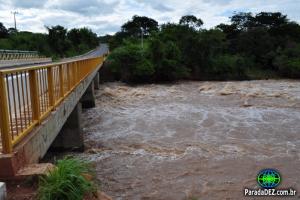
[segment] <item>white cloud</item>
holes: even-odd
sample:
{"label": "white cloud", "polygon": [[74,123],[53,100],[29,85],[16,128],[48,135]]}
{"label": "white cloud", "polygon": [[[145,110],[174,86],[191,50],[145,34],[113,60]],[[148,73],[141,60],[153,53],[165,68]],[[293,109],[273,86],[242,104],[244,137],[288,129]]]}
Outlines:
{"label": "white cloud", "polygon": [[44,6],[47,1],[48,0],[24,0],[26,1],[18,0],[11,0],[11,4],[15,7],[30,8],[39,8]]}
{"label": "white cloud", "polygon": [[178,22],[181,16],[188,14],[193,14],[200,18],[205,22],[204,27],[208,28],[213,27],[221,23],[225,23],[229,21],[228,17],[232,15],[234,11],[248,11],[252,12],[269,11],[273,12],[278,11],[288,15],[291,20],[300,22],[300,1],[296,0],[251,0],[191,0],[187,1],[177,0],[84,0],[28,0],[24,1],[18,0],[0,0],[0,22],[3,22],[6,27],[13,27],[13,18],[11,11],[18,11],[17,19],[18,29],[23,30],[37,32],[46,32],[45,26],[53,26],[59,24],[68,28],[81,27],[85,26],[90,28],[100,35],[108,33],[113,33],[119,30],[121,25],[131,18],[134,14],[146,16],[156,19],[159,23],[174,22]]}

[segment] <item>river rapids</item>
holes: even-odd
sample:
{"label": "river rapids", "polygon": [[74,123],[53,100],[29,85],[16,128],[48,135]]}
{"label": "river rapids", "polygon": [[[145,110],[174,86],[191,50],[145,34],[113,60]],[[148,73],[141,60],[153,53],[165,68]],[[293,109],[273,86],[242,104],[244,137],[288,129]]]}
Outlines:
{"label": "river rapids", "polygon": [[300,82],[287,80],[270,80],[266,81],[220,82],[180,82],[172,84],[160,84],[131,86],[120,83],[104,83],[96,93],[96,107],[83,112],[86,150],[83,154],[77,155],[95,163],[97,175],[97,179],[101,182],[101,189],[117,200],[158,200],[227,199],[243,199],[244,188],[259,188],[256,179],[258,172],[265,168],[275,168],[282,174],[282,181],[280,188],[294,188],[300,192]]}

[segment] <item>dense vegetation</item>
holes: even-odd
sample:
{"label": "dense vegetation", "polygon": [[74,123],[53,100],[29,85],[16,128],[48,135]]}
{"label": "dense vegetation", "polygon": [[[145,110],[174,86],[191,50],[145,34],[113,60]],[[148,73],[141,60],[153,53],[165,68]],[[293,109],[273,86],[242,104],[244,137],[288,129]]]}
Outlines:
{"label": "dense vegetation", "polygon": [[82,54],[98,46],[99,42],[96,34],[91,31],[90,29],[84,28],[77,29],[75,28],[68,31],[68,30],[61,26],[47,27],[48,32],[47,34],[27,32],[19,32],[12,28],[8,29],[0,22],[0,49],[19,50],[30,50],[37,51],[41,54],[50,57],[58,58],[69,57]]}
{"label": "dense vegetation", "polygon": [[57,167],[53,170],[45,177],[41,179],[38,192],[38,199],[43,200],[82,200],[85,195],[95,192],[96,188],[95,184],[90,180],[86,179],[92,172],[90,164],[82,160],[71,158],[66,158],[57,162]]}
{"label": "dense vegetation", "polygon": [[105,36],[100,40],[109,42],[112,52],[109,57],[107,66],[105,70],[108,74],[112,74],[114,80],[121,80],[127,82],[145,82],[168,81],[183,79],[206,80],[238,80],[285,77],[288,78],[300,78],[300,26],[295,22],[290,21],[287,16],[277,12],[273,13],[262,12],[255,15],[251,13],[237,13],[230,18],[231,24],[221,24],[212,29],[207,30],[202,28],[203,21],[194,16],[183,16],[178,23],[170,23],[159,25],[155,20],[145,17],[134,16],[132,19],[122,26],[121,31],[112,36]]}
{"label": "dense vegetation", "polygon": [[178,23],[168,23],[160,25],[153,19],[146,17],[135,16],[121,27],[121,30],[114,35],[97,38],[97,35],[87,28],[74,29],[68,30],[61,26],[47,27],[48,34],[25,32],[19,32],[13,28],[8,29],[0,22],[0,49],[36,50],[44,55],[58,58],[79,55],[96,47],[100,41],[109,43],[112,52],[109,57],[107,66],[104,70],[108,71],[114,80],[121,80],[127,82],[146,82],[169,81],[181,79],[208,80],[235,80],[275,78],[300,78],[300,25],[289,20],[286,15],[276,12],[262,12],[257,14],[247,13],[237,13],[230,18],[231,24],[221,24],[209,30],[202,28],[204,21],[192,15],[183,16]]}

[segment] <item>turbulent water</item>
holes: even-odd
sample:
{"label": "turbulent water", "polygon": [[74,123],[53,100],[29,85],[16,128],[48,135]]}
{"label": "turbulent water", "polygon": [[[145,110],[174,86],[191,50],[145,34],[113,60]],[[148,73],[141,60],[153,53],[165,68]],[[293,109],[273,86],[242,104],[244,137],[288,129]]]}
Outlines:
{"label": "turbulent water", "polygon": [[152,200],[217,199],[243,199],[243,188],[258,188],[256,181],[257,172],[265,168],[276,168],[281,172],[282,178],[281,188],[293,187],[300,192],[300,82],[286,80],[280,81],[269,81],[231,82],[181,82],[176,84],[162,85],[129,86],[119,83],[109,83],[102,85],[97,94],[97,107],[84,112],[84,127],[87,150],[82,156],[96,163],[97,177],[101,182],[101,189],[116,199],[127,199],[131,200],[146,199]]}

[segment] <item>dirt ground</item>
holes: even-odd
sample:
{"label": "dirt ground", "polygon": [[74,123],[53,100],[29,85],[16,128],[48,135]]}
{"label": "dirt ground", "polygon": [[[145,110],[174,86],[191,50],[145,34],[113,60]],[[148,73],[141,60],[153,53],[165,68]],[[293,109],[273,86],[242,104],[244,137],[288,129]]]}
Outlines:
{"label": "dirt ground", "polygon": [[[183,82],[167,85],[156,85],[130,86],[119,83],[105,83],[97,93],[97,107],[84,112],[84,127],[87,149],[86,153],[77,155],[96,163],[97,177],[102,184],[101,189],[115,199],[121,200],[126,199],[130,200],[147,199],[155,200],[214,199],[248,199],[243,196],[244,188],[258,188],[256,177],[259,171],[265,168],[275,168],[282,174],[282,182],[279,188],[287,188],[291,187],[300,191],[300,82],[285,80],[278,81],[270,80],[268,81],[222,82]],[[300,199],[297,196],[289,199]]]}
{"label": "dirt ground", "polygon": [[37,185],[30,181],[24,181],[20,182],[12,183],[7,183],[7,200],[36,200],[37,198]]}

